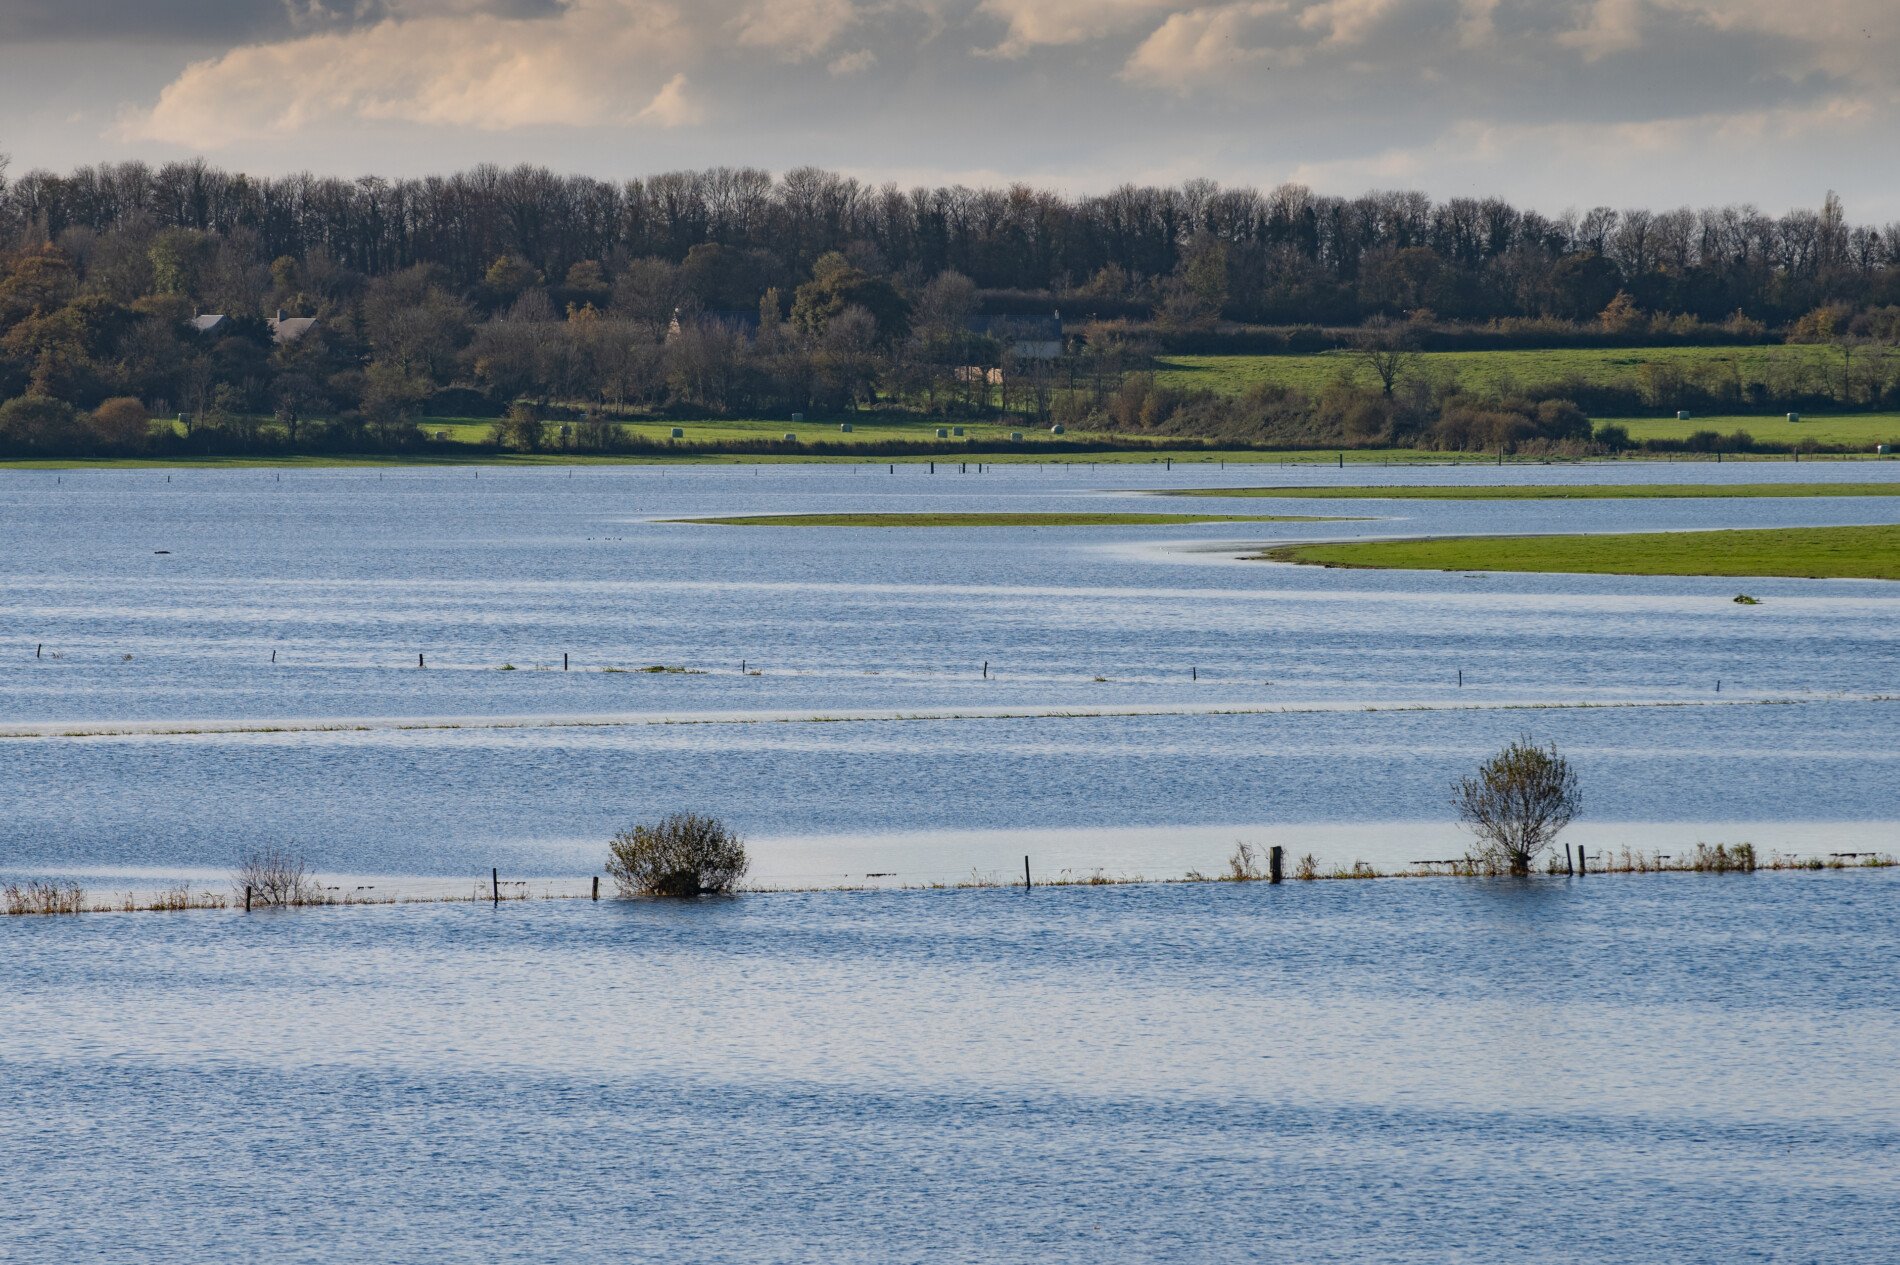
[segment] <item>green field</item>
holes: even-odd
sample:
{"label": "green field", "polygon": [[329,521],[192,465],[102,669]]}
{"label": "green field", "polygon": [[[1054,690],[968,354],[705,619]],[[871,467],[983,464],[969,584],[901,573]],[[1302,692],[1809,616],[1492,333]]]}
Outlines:
{"label": "green field", "polygon": [[1466,537],[1281,546],[1258,555],[1266,560],[1338,567],[1440,570],[1692,576],[1900,579],[1900,525],[1628,534]]}
{"label": "green field", "polygon": [[1541,500],[1854,497],[1869,496],[1900,496],[1900,481],[1888,483],[1574,485],[1402,486],[1211,488],[1170,491],[1164,495],[1195,497],[1246,498],[1405,500]]}
{"label": "green field", "polygon": [[[1743,381],[1811,378],[1817,385],[1839,379],[1840,357],[1832,348],[1818,345],[1556,349],[1435,352],[1420,354],[1415,370],[1431,382],[1493,393],[1532,388],[1574,379],[1599,385],[1636,384],[1644,364],[1672,366],[1687,374],[1721,372],[1723,376],[1739,375]],[[1162,385],[1237,394],[1256,384],[1273,383],[1315,392],[1338,380],[1369,388],[1377,385],[1377,378],[1350,350],[1308,354],[1240,356],[1161,356],[1157,379]]]}
{"label": "green field", "polygon": [[1744,430],[1756,440],[1789,445],[1806,441],[1828,445],[1863,446],[1869,450],[1882,443],[1900,447],[1900,414],[1880,413],[1876,414],[1816,415],[1803,414],[1799,423],[1788,423],[1785,414],[1692,416],[1687,422],[1673,418],[1634,418],[1608,417],[1595,419],[1597,426],[1616,424],[1625,428],[1633,440],[1683,440],[1698,431],[1713,431],[1725,435]]}
{"label": "green field", "polygon": [[858,513],[737,516],[663,521],[692,524],[767,527],[950,528],[1121,526],[1128,525],[1157,526],[1208,523],[1305,522],[1346,521],[1313,517],[1120,513],[1039,513]]}

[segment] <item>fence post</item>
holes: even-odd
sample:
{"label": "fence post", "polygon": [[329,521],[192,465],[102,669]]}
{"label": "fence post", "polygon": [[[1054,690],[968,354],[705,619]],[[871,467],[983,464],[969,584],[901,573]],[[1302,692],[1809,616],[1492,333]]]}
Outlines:
{"label": "fence post", "polygon": [[1283,876],[1283,847],[1278,845],[1270,846],[1269,855],[1269,884],[1278,884],[1282,882]]}
{"label": "fence post", "polygon": [[499,900],[498,868],[491,868],[491,889],[494,903],[498,906]]}
{"label": "fence post", "polygon": [[252,904],[252,886],[246,885],[244,892],[244,909],[247,914],[251,912]]}
{"label": "fence post", "polygon": [[592,894],[591,899],[596,902],[599,900],[599,892],[600,880],[598,875],[592,876]]}
{"label": "fence post", "polygon": [[1027,891],[1033,886],[1031,878],[1030,865],[1030,858],[1026,855],[1024,859],[1025,887]]}
{"label": "fence post", "polygon": [[1581,876],[1587,873],[1587,860],[1585,850],[1583,845],[1578,845],[1577,852],[1577,874]]}

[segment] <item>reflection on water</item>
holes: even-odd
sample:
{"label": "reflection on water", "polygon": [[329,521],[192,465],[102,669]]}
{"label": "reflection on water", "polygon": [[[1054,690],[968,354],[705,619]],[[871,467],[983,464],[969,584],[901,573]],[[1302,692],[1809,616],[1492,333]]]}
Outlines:
{"label": "reflection on water", "polygon": [[[0,1261],[1073,1261],[1866,1262],[1889,1257],[1900,1192],[1894,871],[1847,873],[752,895],[683,905],[577,902],[4,919],[0,931]],[[653,518],[752,511],[1152,509],[1136,489],[1216,482],[1758,480],[1842,477],[1838,468],[1749,465],[1491,471],[998,468],[974,477],[885,467],[374,472],[0,475],[0,733],[0,876],[70,874],[98,891],[222,880],[245,847],[290,843],[332,881],[455,891],[490,868],[546,886],[596,872],[604,838],[631,818],[690,806],[722,813],[753,840],[765,882],[925,882],[1017,867],[1162,876],[1218,867],[1236,838],[1389,865],[1453,854],[1449,779],[1522,731],[1559,742],[1581,770],[1587,810],[1572,839],[1666,851],[1709,840],[1808,851],[1894,849],[1900,721],[1893,586],[1827,582],[1722,580],[1337,572],[1234,562],[1233,528],[779,533],[659,524]],[[1361,503],[1383,523],[1259,525],[1263,539],[1449,531],[1654,529],[1894,521],[1900,500]],[[457,727],[401,728],[400,717],[459,718]],[[652,723],[743,712],[754,723]]]}
{"label": "reflection on water", "polygon": [[675,1261],[884,1260],[1687,1262],[1882,1260],[1900,1204],[1900,1098],[1885,1071],[1899,1034],[1891,873],[1872,874],[1307,884],[753,897],[680,906],[571,904],[18,920],[3,928],[10,986],[0,998],[0,1061],[7,1069],[0,1193],[11,1260],[578,1260],[625,1254]]}
{"label": "reflection on water", "polygon": [[[1153,508],[1137,489],[1222,482],[1775,480],[1843,477],[1825,466],[1748,465],[1386,471],[1001,468],[979,477],[880,467],[541,471],[298,472],[280,481],[251,471],[0,476],[0,734],[102,732],[119,738],[7,738],[10,776],[0,791],[0,873],[86,873],[106,881],[220,871],[257,840],[291,841],[329,873],[455,877],[499,866],[524,877],[589,873],[603,838],[629,817],[690,805],[726,814],[756,839],[787,841],[775,878],[834,873],[852,838],[884,839],[868,869],[957,878],[1026,833],[1051,866],[1164,875],[1217,863],[1234,835],[1353,827],[1352,854],[1382,861],[1427,845],[1410,823],[1444,823],[1447,782],[1489,749],[1525,730],[1565,743],[1585,774],[1589,830],[1668,822],[1680,833],[1737,822],[1763,847],[1788,838],[1787,823],[1846,822],[1859,840],[1894,819],[1895,707],[1861,700],[1898,695],[1894,585],[1751,579],[1760,606],[1736,606],[1737,580],[1337,572],[1234,561],[1233,524],[1163,529],[776,531],[657,523],[661,517],[757,510]],[[1257,525],[1263,536],[1668,528],[1894,520],[1900,499],[1354,503],[1385,522]],[[786,721],[856,717],[854,724],[644,725],[638,722],[720,717]],[[1680,704],[1626,711],[1506,710],[1517,704]],[[374,729],[417,716],[464,729]],[[1853,477],[1900,477],[1878,462]],[[366,732],[308,732],[362,721]]]}

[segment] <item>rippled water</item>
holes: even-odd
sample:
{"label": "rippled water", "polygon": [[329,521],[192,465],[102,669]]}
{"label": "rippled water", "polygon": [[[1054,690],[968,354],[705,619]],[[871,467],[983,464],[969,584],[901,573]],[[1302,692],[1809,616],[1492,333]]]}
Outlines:
{"label": "rippled water", "polygon": [[[1896,704],[1865,701],[1899,693],[1895,586],[1874,582],[1386,573],[1287,567],[1241,560],[1259,540],[1429,532],[1638,529],[1896,521],[1900,498],[1488,502],[1155,500],[1146,489],[1254,483],[1887,479],[1900,467],[1755,463],[1441,470],[993,467],[981,475],[915,466],[358,471],[0,474],[0,733],[13,776],[0,792],[0,873],[61,873],[104,887],[224,874],[237,850],[261,837],[295,844],[325,870],[384,876],[579,875],[595,869],[601,839],[629,818],[689,805],[726,815],[758,842],[763,877],[794,882],[868,872],[952,878],[1032,851],[1045,866],[1161,875],[1218,864],[1235,837],[1273,838],[1384,862],[1458,846],[1446,827],[1445,785],[1482,753],[1521,731],[1562,742],[1580,761],[1594,843],[1747,838],[1767,846],[1874,846],[1893,838]],[[1017,530],[769,530],[667,523],[666,518],[756,511],[1053,509],[1179,510],[1364,516],[1355,522]],[[1577,711],[1577,704],[1694,704]]]}
{"label": "rippled water", "polygon": [[[1891,1257],[1900,1188],[1894,871],[1818,873],[758,894],[679,906],[581,901],[0,919],[0,1261],[680,1261],[1871,1262]],[[1577,841],[1668,850],[1721,839],[1815,853],[1900,846],[1896,597],[1882,583],[1333,572],[1240,561],[1261,540],[1431,532],[1664,529],[1895,521],[1900,499],[1494,502],[1193,501],[1193,511],[1367,515],[1364,522],[1016,531],[769,531],[659,523],[681,515],[810,510],[1177,509],[1140,491],[1215,482],[1837,479],[1838,467],[1734,466],[1426,470],[773,468],[0,474],[0,877],[69,876],[102,893],[187,879],[215,887],[250,844],[288,842],[334,881],[452,892],[492,866],[550,889],[597,870],[604,836],[630,818],[687,806],[723,813],[749,835],[767,884],[918,883],[1017,868],[1164,877],[1218,866],[1237,837],[1385,864],[1456,854],[1447,783],[1516,733],[1558,741],[1579,766],[1587,802]]]}
{"label": "rippled water", "polygon": [[321,1261],[1076,1261],[1869,1262],[1889,1256],[1900,1203],[1900,1096],[1887,1069],[1900,1036],[1891,873],[1476,882],[1438,881],[757,896],[680,907],[574,903],[13,920],[5,936],[0,1249],[12,1261]]}

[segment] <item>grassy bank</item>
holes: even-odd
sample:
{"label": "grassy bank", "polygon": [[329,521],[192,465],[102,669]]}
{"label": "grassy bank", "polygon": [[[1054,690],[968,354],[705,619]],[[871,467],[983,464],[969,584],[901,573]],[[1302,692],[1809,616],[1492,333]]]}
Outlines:
{"label": "grassy bank", "polygon": [[1546,572],[1588,574],[1880,579],[1900,580],[1900,525],[1654,533],[1436,538],[1281,546],[1259,555],[1267,560],[1335,567],[1469,571]]}
{"label": "grassy bank", "polygon": [[1471,501],[1475,500],[1708,499],[1900,496],[1900,481],[1888,483],[1578,485],[1406,486],[1211,488],[1168,491],[1166,495],[1187,497]]}
{"label": "grassy bank", "polygon": [[1725,436],[1741,430],[1757,441],[1785,445],[1810,443],[1860,448],[1870,451],[1881,444],[1900,447],[1900,413],[1824,415],[1802,414],[1799,422],[1790,423],[1784,414],[1760,415],[1729,414],[1694,416],[1684,421],[1669,417],[1604,417],[1595,419],[1597,424],[1622,426],[1636,443],[1651,440],[1682,441],[1699,432],[1712,431]]}
{"label": "grassy bank", "polygon": [[1297,516],[1263,516],[1131,513],[1006,513],[858,513],[767,515],[664,520],[675,523],[763,527],[932,528],[1065,527],[1098,526],[1158,526],[1206,523],[1319,522],[1343,520]]}

